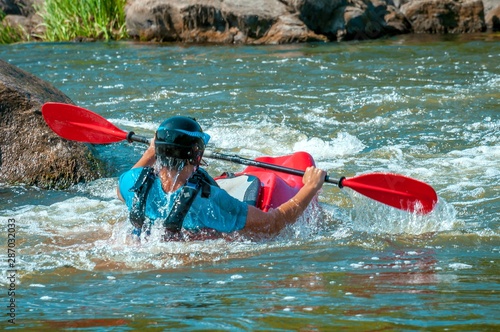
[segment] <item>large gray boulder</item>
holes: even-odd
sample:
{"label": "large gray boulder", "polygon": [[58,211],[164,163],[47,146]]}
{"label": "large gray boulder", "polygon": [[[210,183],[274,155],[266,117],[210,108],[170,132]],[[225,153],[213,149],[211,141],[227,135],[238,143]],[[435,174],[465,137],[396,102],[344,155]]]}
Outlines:
{"label": "large gray boulder", "polygon": [[37,13],[35,7],[42,7],[45,0],[0,0],[0,8],[6,16],[2,22],[3,25],[7,25],[13,27],[20,27],[27,34],[30,39],[36,39],[36,36],[43,33],[44,29],[42,17]]}
{"label": "large gray boulder", "polygon": [[126,22],[129,35],[142,40],[169,41],[231,43],[235,42],[242,43],[256,43],[267,33],[280,17],[289,14],[285,4],[277,0],[266,1],[262,0],[249,1],[195,0],[148,0],[144,1],[130,1],[126,9]]}
{"label": "large gray boulder", "polygon": [[402,34],[411,32],[411,25],[407,20],[392,3],[392,1],[376,0],[295,0],[295,7],[300,13],[300,17],[307,27],[319,34],[327,36],[330,41],[354,40],[373,39],[389,35]]}
{"label": "large gray boulder", "polygon": [[415,33],[447,34],[474,33],[483,32],[486,30],[486,26],[484,14],[484,6],[482,0],[412,0],[402,5],[400,9],[412,24],[412,28]]}
{"label": "large gray boulder", "polygon": [[0,183],[33,185],[43,188],[64,188],[79,182],[93,180],[101,176],[103,168],[99,160],[94,157],[90,148],[84,144],[63,140],[50,130],[44,121],[40,110],[44,103],[50,101],[56,102],[73,103],[70,99],[52,85],[29,73],[0,60]]}
{"label": "large gray boulder", "polygon": [[487,30],[492,32],[496,32],[500,31],[500,0],[491,0],[485,2],[485,18],[487,29]]}

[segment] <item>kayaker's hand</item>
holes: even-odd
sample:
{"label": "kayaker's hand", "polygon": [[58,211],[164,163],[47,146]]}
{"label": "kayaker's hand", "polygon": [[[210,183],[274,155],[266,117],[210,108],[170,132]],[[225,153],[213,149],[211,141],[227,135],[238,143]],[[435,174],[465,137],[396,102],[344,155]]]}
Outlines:
{"label": "kayaker's hand", "polygon": [[146,150],[144,154],[147,155],[149,154],[150,156],[151,154],[154,155],[155,153],[155,140],[154,136],[151,140],[147,150]]}
{"label": "kayaker's hand", "polygon": [[305,170],[302,180],[304,185],[295,196],[275,209],[265,212],[253,206],[249,206],[246,224],[244,230],[253,236],[277,235],[287,224],[294,223],[297,219],[306,209],[317,193],[322,187],[326,176],[326,172],[318,168],[311,166]]}
{"label": "kayaker's hand", "polygon": [[311,166],[306,169],[302,180],[305,187],[308,187],[315,192],[319,191],[322,187],[324,183],[327,173],[323,170],[320,169],[313,166]]}
{"label": "kayaker's hand", "polygon": [[154,163],[156,159],[155,156],[155,146],[154,142],[155,140],[154,137],[151,141],[149,146],[142,156],[139,160],[132,168],[142,167],[149,166],[153,166]]}

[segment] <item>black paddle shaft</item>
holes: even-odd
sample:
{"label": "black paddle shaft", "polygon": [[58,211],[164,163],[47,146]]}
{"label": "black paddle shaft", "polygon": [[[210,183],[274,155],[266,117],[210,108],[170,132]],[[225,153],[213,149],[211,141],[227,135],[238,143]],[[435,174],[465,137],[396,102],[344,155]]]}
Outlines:
{"label": "black paddle shaft", "polygon": [[[235,155],[229,155],[207,150],[203,153],[203,157],[214,159],[224,160],[243,165],[257,167],[299,176],[304,176],[305,172],[301,170],[286,167],[278,165],[254,160],[245,158]],[[130,142],[134,141],[147,144],[151,143],[149,139],[145,137],[136,135],[134,132],[129,132],[126,139]],[[325,177],[325,182],[330,183],[337,185],[341,188],[343,187],[342,184],[343,177],[339,180],[330,179],[330,178],[327,174]]]}
{"label": "black paddle shaft", "polygon": [[132,142],[138,142],[146,144],[150,144],[150,139],[147,138],[143,136],[135,135],[136,134],[132,131],[127,133],[127,141],[131,143]]}
{"label": "black paddle shaft", "polygon": [[[222,154],[217,152],[209,151],[205,151],[203,156],[208,158],[224,160],[244,165],[258,167],[272,170],[294,175],[300,176],[304,176],[305,172],[304,171],[295,169],[273,164],[240,157],[236,155],[230,155]],[[342,179],[339,181],[332,179],[331,180],[328,175],[325,178],[325,182],[335,184],[342,188],[341,183]]]}

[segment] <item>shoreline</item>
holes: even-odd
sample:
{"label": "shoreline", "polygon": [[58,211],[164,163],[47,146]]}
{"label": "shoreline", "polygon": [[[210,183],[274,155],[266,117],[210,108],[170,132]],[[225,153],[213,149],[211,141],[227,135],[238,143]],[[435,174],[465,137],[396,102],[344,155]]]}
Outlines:
{"label": "shoreline", "polygon": [[[0,16],[4,28],[0,27],[0,43],[7,44],[18,42],[88,42],[120,40],[154,43],[175,43],[199,45],[241,45],[288,44],[314,42],[336,42],[377,39],[400,35],[463,35],[479,33],[494,33],[500,31],[500,4],[493,0],[446,0],[444,5],[439,0],[379,0],[359,0],[345,1],[349,6],[341,7],[337,2],[330,4],[314,0],[295,1],[260,0],[267,8],[251,8],[242,0],[217,1],[197,0],[188,1],[172,0],[156,0],[151,2],[115,0],[105,18],[98,22],[92,13],[103,9],[98,7],[89,7],[87,12],[79,14],[67,13],[67,8],[54,8],[53,0],[25,0],[29,4],[21,10],[6,9],[4,4],[14,1],[5,1],[0,8],[6,15]],[[67,28],[59,29],[63,17]],[[42,8],[47,10],[50,3],[52,12],[42,13]],[[49,29],[64,30],[66,34],[59,31],[48,33]],[[82,17],[90,17],[90,21],[84,22]],[[99,26],[97,30],[90,30],[90,26]],[[89,1],[99,7],[100,2]],[[65,1],[59,1],[61,7]],[[37,8],[32,3],[39,3]]]}
{"label": "shoreline", "polygon": [[[136,45],[167,46],[194,47],[263,47],[298,46],[304,45],[319,46],[340,42],[322,41],[314,41],[297,43],[279,44],[261,44],[257,45],[245,44],[223,44],[206,42],[204,43],[192,43],[180,41],[170,41],[166,42],[150,41],[143,41],[130,38],[115,40],[93,39],[81,39],[79,38],[75,40],[59,41],[44,41],[38,40],[22,41],[4,45],[55,44],[83,44],[106,43],[124,43]],[[356,44],[368,42],[379,42],[403,39],[407,43],[418,43],[448,41],[472,41],[476,40],[487,41],[500,41],[500,32],[480,32],[478,33],[456,34],[427,34],[411,33],[400,35],[382,37],[377,39],[363,40],[353,40],[341,42],[343,44]]]}

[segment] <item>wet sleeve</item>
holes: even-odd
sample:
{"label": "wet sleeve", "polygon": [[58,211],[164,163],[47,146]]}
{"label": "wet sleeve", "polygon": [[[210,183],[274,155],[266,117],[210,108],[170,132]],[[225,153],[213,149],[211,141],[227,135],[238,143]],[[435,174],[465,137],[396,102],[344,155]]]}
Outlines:
{"label": "wet sleeve", "polygon": [[134,168],[122,174],[119,178],[119,189],[120,193],[124,200],[128,208],[130,209],[132,205],[132,201],[134,196],[134,192],[130,191],[130,190],[134,185],[139,175],[143,168]]}
{"label": "wet sleeve", "polygon": [[199,210],[198,208],[198,220],[202,221],[203,226],[214,229],[218,231],[227,233],[243,229],[246,223],[248,211],[248,205],[231,196],[225,191],[216,187],[212,187],[211,194],[209,199],[205,199]]}

